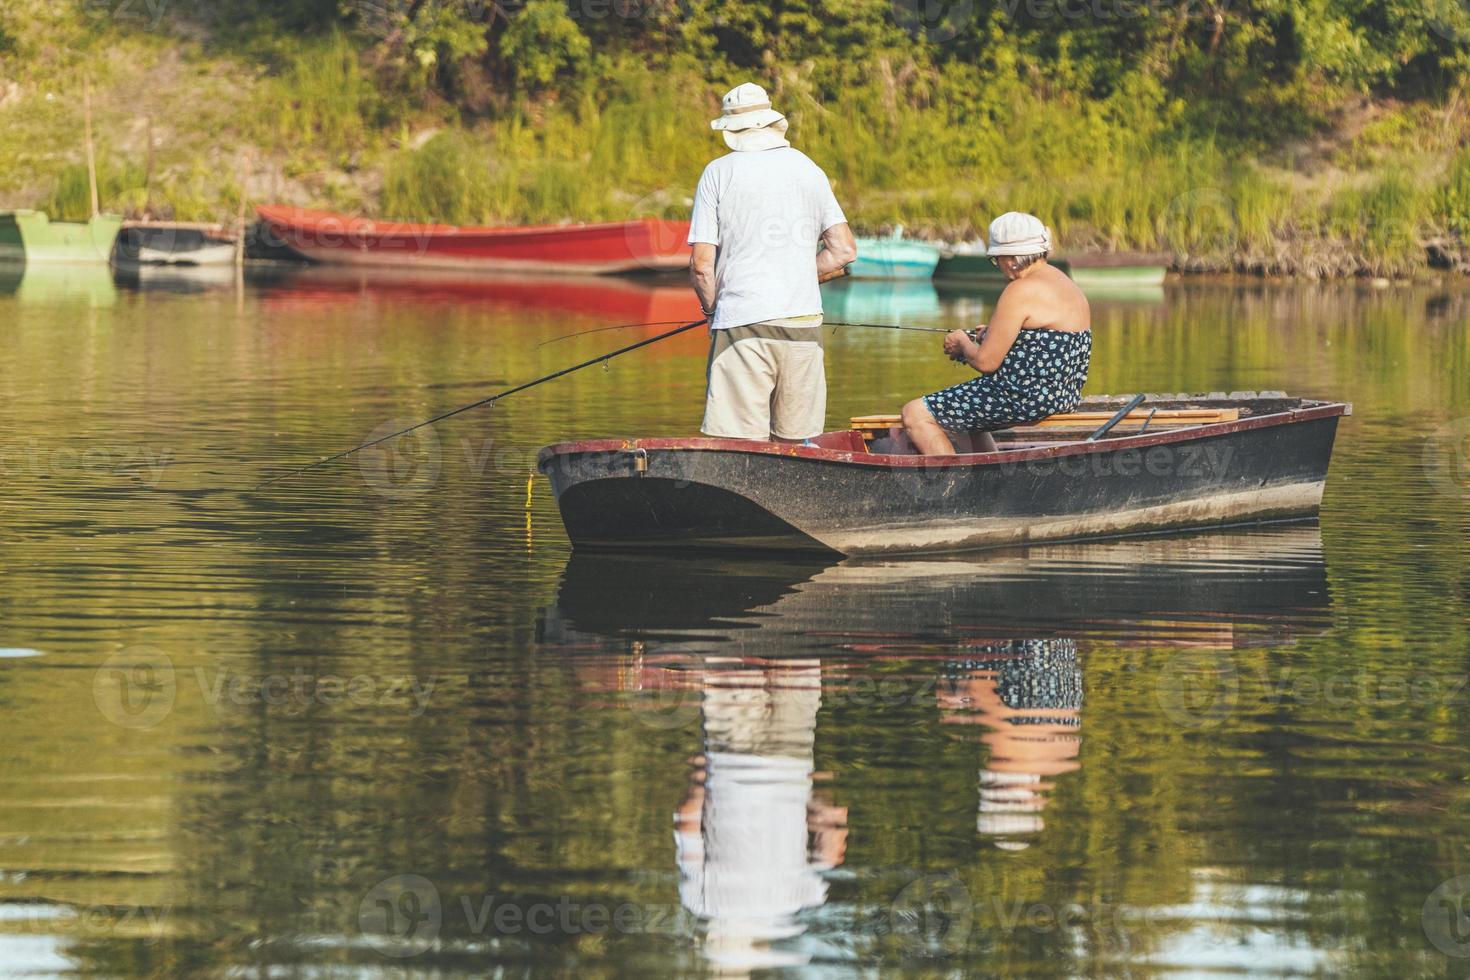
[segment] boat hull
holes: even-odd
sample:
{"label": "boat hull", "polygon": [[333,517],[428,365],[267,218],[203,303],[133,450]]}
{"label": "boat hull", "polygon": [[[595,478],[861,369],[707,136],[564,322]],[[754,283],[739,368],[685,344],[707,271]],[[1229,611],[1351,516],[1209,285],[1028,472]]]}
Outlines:
{"label": "boat hull", "polygon": [[128,264],[162,266],[212,266],[233,265],[237,258],[237,245],[222,233],[210,233],[195,227],[164,224],[138,225],[124,227],[116,245],[116,256],[119,263]]}
{"label": "boat hull", "polygon": [[860,279],[909,279],[928,280],[932,278],[941,253],[937,247],[923,243],[898,240],[857,239],[858,257],[847,267],[849,276]]}
{"label": "boat hull", "polygon": [[[935,267],[934,278],[943,281],[964,281],[1004,286],[1008,281],[998,267],[992,264],[988,256],[975,254],[944,256]],[[1072,268],[1066,259],[1048,259],[1049,264],[1059,269],[1066,274],[1072,275]]]}
{"label": "boat hull", "polygon": [[1146,287],[1163,285],[1167,271],[1163,265],[1153,266],[1073,267],[1070,274],[1079,287],[1101,289]]}
{"label": "boat hull", "polygon": [[730,440],[648,440],[571,444],[543,449],[540,465],[551,479],[569,536],[575,548],[789,551],[854,555],[964,551],[1044,541],[1070,540],[1309,517],[1319,509],[1341,404],[1141,436],[950,457],[903,456]]}
{"label": "boat hull", "polygon": [[114,215],[98,215],[86,222],[52,222],[45,213],[31,210],[0,212],[0,261],[23,262],[30,264],[108,264],[121,227],[122,217]]}
{"label": "boat hull", "polygon": [[504,228],[479,228],[391,223],[296,208],[261,206],[256,210],[271,239],[308,261],[342,265],[549,273],[604,274],[668,271],[687,267],[691,250],[687,243],[688,222],[645,220],[605,224]]}

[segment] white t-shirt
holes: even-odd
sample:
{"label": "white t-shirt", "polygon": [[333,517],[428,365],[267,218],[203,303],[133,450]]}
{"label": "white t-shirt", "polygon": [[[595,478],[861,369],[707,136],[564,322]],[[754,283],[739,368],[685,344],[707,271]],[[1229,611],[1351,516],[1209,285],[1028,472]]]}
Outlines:
{"label": "white t-shirt", "polygon": [[824,172],[803,153],[789,146],[757,151],[732,152],[711,162],[704,170],[696,190],[688,242],[717,245],[716,276],[716,306],[710,329],[723,329],[780,318],[821,314],[822,310],[816,267],[816,250],[824,231],[846,220]]}

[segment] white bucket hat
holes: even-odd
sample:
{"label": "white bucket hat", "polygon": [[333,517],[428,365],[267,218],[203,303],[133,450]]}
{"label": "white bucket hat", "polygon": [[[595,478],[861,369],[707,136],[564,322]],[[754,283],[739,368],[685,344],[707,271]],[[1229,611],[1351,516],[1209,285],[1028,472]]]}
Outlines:
{"label": "white bucket hat", "polygon": [[789,145],[784,135],[788,127],[786,117],[772,108],[769,96],[761,86],[747,82],[732,89],[722,98],[722,115],[710,123],[712,129],[721,132],[728,147],[735,151],[760,150]]}
{"label": "white bucket hat", "polygon": [[1018,212],[1007,212],[994,220],[989,226],[987,256],[1027,256],[1050,252],[1052,248],[1051,232],[1036,216]]}

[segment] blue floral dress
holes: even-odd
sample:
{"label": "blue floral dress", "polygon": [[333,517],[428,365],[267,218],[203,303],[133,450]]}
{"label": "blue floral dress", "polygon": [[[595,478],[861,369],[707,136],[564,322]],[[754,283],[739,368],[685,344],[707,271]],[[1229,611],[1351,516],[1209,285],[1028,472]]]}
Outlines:
{"label": "blue floral dress", "polygon": [[1054,414],[1071,411],[1081,399],[1081,390],[1087,379],[1092,344],[1091,331],[1069,332],[1047,329],[1022,329],[996,372],[981,376],[924,397],[924,402],[937,422],[949,432],[992,431],[1039,420]]}

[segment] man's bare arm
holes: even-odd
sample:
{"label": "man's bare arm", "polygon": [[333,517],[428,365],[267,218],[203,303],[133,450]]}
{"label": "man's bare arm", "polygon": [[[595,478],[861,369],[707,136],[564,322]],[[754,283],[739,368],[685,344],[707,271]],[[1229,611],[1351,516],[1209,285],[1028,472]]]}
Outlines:
{"label": "man's bare arm", "polygon": [[701,305],[701,309],[708,315],[713,311],[716,298],[715,271],[717,246],[706,243],[695,243],[693,247],[689,268],[692,285]]}
{"label": "man's bare arm", "polygon": [[844,222],[828,228],[821,236],[826,248],[818,253],[817,262],[818,277],[820,281],[831,278],[830,274],[844,267],[857,258],[857,246],[849,225]]}

